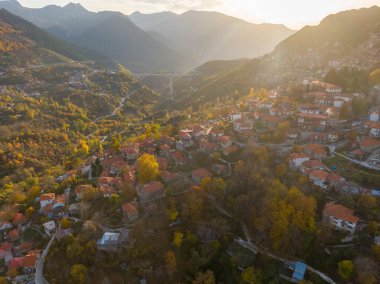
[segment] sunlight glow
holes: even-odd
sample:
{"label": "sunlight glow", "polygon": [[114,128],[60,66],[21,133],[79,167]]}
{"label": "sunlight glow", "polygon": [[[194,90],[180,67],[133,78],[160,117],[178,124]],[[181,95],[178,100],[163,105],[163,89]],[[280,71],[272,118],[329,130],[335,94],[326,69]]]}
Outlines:
{"label": "sunlight glow", "polygon": [[41,7],[49,4],[64,5],[70,2],[79,2],[86,8],[93,11],[110,10],[117,10],[127,14],[133,13],[135,11],[140,11],[144,13],[150,13],[168,10],[173,12],[180,13],[190,9],[201,10],[211,10],[218,11],[233,16],[241,18],[254,23],[273,23],[284,24],[292,28],[299,28],[307,24],[318,24],[326,15],[345,10],[376,5],[380,5],[380,0],[174,0],[106,0],[108,1],[99,0],[19,0],[22,4],[28,7]]}

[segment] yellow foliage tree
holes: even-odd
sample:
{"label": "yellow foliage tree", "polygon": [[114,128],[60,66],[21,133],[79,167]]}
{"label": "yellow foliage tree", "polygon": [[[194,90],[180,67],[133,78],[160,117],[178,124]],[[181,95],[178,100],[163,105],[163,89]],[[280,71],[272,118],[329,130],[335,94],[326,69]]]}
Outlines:
{"label": "yellow foliage tree", "polygon": [[61,222],[60,224],[62,229],[67,229],[72,227],[72,222],[67,218],[62,218]]}
{"label": "yellow foliage tree", "polygon": [[73,279],[75,283],[79,283],[81,284],[85,282],[85,276],[87,272],[87,269],[85,265],[81,264],[75,264],[71,267],[70,271],[70,275],[72,279]]}
{"label": "yellow foliage tree", "polygon": [[174,234],[173,240],[173,244],[177,247],[181,247],[183,240],[184,234],[181,232],[176,231]]}
{"label": "yellow foliage tree", "polygon": [[82,152],[84,153],[82,154],[88,155],[89,153],[89,147],[86,141],[85,140],[81,140],[80,143]]}
{"label": "yellow foliage tree", "polygon": [[155,157],[155,156],[148,154],[143,154],[137,161],[137,170],[139,181],[142,183],[146,183],[151,181],[156,180],[159,175],[159,165]]}
{"label": "yellow foliage tree", "polygon": [[175,221],[177,219],[178,215],[178,211],[174,208],[169,210],[168,211],[168,217],[170,221]]}
{"label": "yellow foliage tree", "polygon": [[28,191],[28,195],[27,193],[29,199],[33,200],[38,196],[40,195],[40,186],[36,185],[32,186]]}

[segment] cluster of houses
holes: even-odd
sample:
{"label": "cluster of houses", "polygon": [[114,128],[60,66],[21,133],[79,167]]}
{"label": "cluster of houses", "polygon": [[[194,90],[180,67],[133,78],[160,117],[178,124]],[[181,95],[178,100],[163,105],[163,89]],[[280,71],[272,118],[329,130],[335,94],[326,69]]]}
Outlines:
{"label": "cluster of houses", "polygon": [[[127,187],[137,193],[139,200],[132,200],[121,205],[121,211],[125,222],[132,223],[139,218],[139,211],[151,202],[159,199],[164,196],[166,188],[170,188],[175,194],[185,191],[193,185],[199,185],[204,178],[216,176],[224,177],[230,174],[231,167],[227,162],[222,160],[218,163],[214,163],[210,168],[197,168],[192,155],[194,150],[210,156],[217,152],[227,156],[239,151],[239,146],[233,142],[232,138],[224,134],[223,128],[211,124],[197,125],[182,130],[181,128],[175,138],[163,135],[158,139],[147,138],[139,143],[132,143],[121,147],[118,153],[111,150],[94,158],[99,159],[102,166],[102,171],[98,179],[96,189],[91,185],[82,184],[77,186],[74,191],[75,197],[77,201],[83,200],[88,192],[95,192],[105,198],[110,198],[114,195],[119,194],[121,189]],[[142,184],[138,179],[136,161],[145,153],[154,155],[159,165],[160,175],[159,179]],[[120,243],[106,241],[117,237],[106,231],[102,238],[98,242],[98,247],[102,249],[111,248],[110,243]],[[58,207],[57,197],[52,195],[49,204],[49,209],[54,210]],[[65,179],[73,175],[83,173],[80,169],[77,173],[71,171],[60,177]],[[189,164],[193,164],[195,168],[185,172],[180,167]],[[109,243],[104,247],[102,243]]]}
{"label": "cluster of houses", "polygon": [[44,218],[48,220],[39,227],[33,224],[30,216],[28,217],[23,214],[20,206],[15,205],[11,211],[16,212],[9,221],[9,213],[1,212],[0,220],[3,220],[0,225],[0,230],[2,241],[0,244],[0,271],[7,274],[9,278],[15,283],[29,283],[34,280],[34,276],[41,253],[41,250],[35,248],[34,242],[24,234],[29,230],[41,235],[41,239],[53,236],[54,235],[58,240],[68,235],[73,233],[72,228],[64,229],[60,228],[59,223],[62,218],[66,215],[65,210],[68,198],[68,194],[58,195],[51,193],[42,193],[36,200],[39,204],[39,209],[38,213]]}
{"label": "cluster of houses", "polygon": [[[246,102],[245,111],[239,111],[241,107],[231,108],[228,115],[219,120],[195,123],[179,130],[174,137],[163,135],[156,139],[147,138],[140,142],[124,145],[117,153],[111,150],[101,155],[97,154],[93,157],[100,161],[102,168],[96,186],[84,184],[78,185],[73,192],[69,189],[62,195],[51,193],[40,194],[39,200],[39,213],[49,220],[42,225],[43,232],[48,236],[60,238],[73,233],[72,229],[61,229],[58,221],[65,216],[77,216],[80,210],[78,203],[69,204],[70,194],[74,194],[77,203],[93,192],[105,198],[111,198],[127,186],[138,194],[138,200],[131,200],[122,204],[120,209],[125,222],[134,223],[140,216],[140,210],[153,201],[160,199],[165,195],[165,189],[169,188],[176,193],[180,193],[194,185],[200,185],[203,179],[215,176],[228,177],[231,173],[231,165],[227,160],[246,145],[240,141],[247,139],[255,139],[259,130],[256,127],[257,123],[268,129],[275,129],[282,121],[289,121],[291,125],[286,142],[304,142],[303,151],[289,154],[289,167],[298,170],[309,179],[311,183],[325,190],[333,190],[356,194],[364,193],[380,196],[380,192],[366,189],[355,183],[346,180],[334,171],[323,164],[324,159],[334,154],[335,146],[345,138],[348,123],[339,119],[342,108],[350,108],[355,95],[342,94],[342,88],[318,81],[310,83],[310,91],[304,95],[310,103],[298,105],[295,101],[282,98],[278,92],[272,91],[264,98],[253,98]],[[7,270],[17,269],[23,275],[32,275],[35,269],[39,254],[30,243],[23,242],[22,235],[28,225],[25,216],[21,213],[16,213],[12,222],[2,223],[0,227],[4,241],[0,246],[0,261]],[[362,138],[354,143],[353,155],[367,156],[380,147],[379,135],[380,107],[371,107],[368,119],[360,124]],[[338,204],[328,203],[323,210],[324,221],[338,229],[353,233],[359,220],[350,209]],[[138,178],[136,162],[144,153],[154,155],[159,165],[160,175],[159,179],[142,184]],[[117,232],[105,232],[97,244],[99,250],[115,250],[128,243],[128,229]],[[207,168],[198,166],[194,158],[194,151],[213,157],[220,156],[219,160]],[[80,174],[91,173],[91,166],[87,165],[77,170],[70,171],[57,178],[57,183]],[[291,278],[297,279],[303,277],[303,263],[292,263],[286,268],[292,272]],[[227,121],[231,127],[225,127]],[[185,170],[189,164],[193,166]]]}
{"label": "cluster of houses", "polygon": [[[23,234],[30,225],[27,218],[22,213],[18,212],[13,215],[12,221],[3,221],[0,225],[1,240],[0,247],[0,269],[1,273],[8,273],[16,283],[24,281],[27,279],[33,279],[38,259],[40,254],[40,250],[35,249],[33,243],[24,239]],[[6,220],[6,216],[2,216],[1,219]]]}

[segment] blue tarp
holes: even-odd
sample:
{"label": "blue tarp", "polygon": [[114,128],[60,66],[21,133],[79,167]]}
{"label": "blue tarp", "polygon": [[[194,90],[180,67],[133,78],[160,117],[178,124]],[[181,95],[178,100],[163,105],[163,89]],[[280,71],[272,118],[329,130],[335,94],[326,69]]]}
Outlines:
{"label": "blue tarp", "polygon": [[294,280],[298,281],[302,281],[304,277],[304,275],[306,271],[307,265],[303,263],[298,261],[296,263],[295,261],[295,266],[294,271],[292,277]]}

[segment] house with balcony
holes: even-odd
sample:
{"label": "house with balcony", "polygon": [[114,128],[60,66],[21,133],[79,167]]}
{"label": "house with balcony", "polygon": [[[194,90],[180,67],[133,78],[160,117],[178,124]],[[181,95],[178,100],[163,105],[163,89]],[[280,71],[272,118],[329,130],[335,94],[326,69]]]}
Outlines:
{"label": "house with balcony", "polygon": [[359,217],[354,215],[352,210],[342,205],[338,204],[331,203],[327,203],[324,208],[323,213],[323,221],[328,224],[334,227],[335,229],[345,231],[351,234],[355,232],[357,225],[359,221]]}

